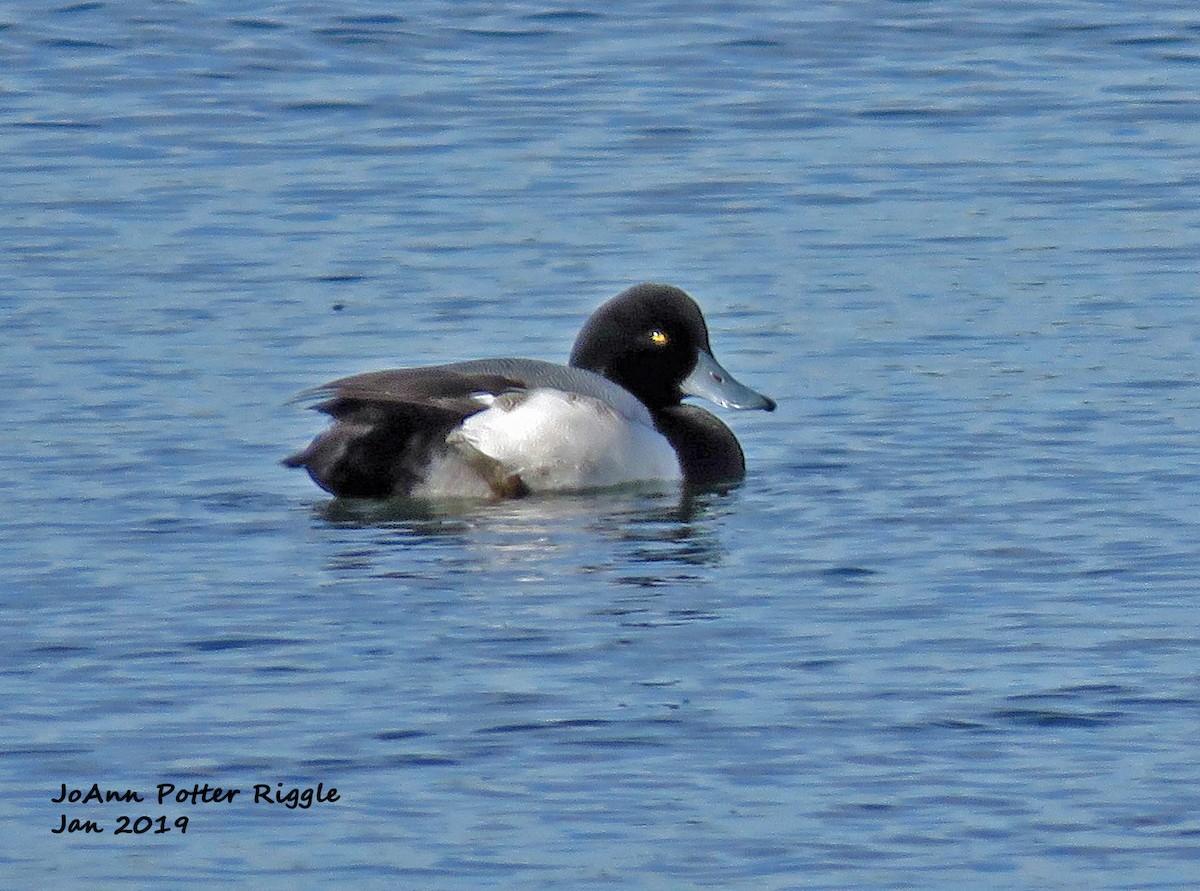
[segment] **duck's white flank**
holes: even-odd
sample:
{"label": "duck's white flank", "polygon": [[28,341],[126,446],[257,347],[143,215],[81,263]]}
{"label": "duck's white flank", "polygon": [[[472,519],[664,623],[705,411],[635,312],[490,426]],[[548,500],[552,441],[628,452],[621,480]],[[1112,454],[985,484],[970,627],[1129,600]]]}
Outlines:
{"label": "duck's white flank", "polygon": [[481,455],[494,462],[497,470],[516,475],[530,492],[546,492],[608,487],[640,481],[679,481],[683,475],[673,446],[652,426],[631,418],[600,399],[578,393],[538,387],[525,392],[500,395],[480,394],[475,398],[488,407],[466,419],[447,440],[467,454]]}

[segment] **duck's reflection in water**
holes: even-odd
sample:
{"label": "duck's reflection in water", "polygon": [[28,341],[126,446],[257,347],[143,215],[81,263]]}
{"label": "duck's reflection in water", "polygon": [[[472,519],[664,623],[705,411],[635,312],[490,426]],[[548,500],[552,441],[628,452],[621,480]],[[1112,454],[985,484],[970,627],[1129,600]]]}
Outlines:
{"label": "duck's reflection in water", "polygon": [[650,587],[685,579],[705,567],[719,564],[723,555],[719,523],[737,497],[729,489],[693,491],[638,488],[493,502],[436,502],[408,499],[380,502],[337,500],[321,504],[313,517],[341,546],[329,557],[329,570],[395,577],[494,573],[507,570],[530,582],[555,574],[560,577],[606,573],[622,583]]}

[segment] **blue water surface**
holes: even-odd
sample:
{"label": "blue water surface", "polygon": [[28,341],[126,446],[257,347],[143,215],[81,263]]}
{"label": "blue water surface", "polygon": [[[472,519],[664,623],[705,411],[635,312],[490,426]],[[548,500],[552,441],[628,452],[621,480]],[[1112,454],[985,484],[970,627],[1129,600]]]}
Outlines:
{"label": "blue water surface", "polygon": [[[9,3],[0,8],[0,313],[0,571],[0,876],[5,887],[554,888],[1193,888],[1200,884],[1200,390],[1196,360],[1200,326],[1200,8],[1184,2],[647,2],[416,3]],[[717,357],[743,381],[779,399],[774,415],[723,413],[748,452],[748,479],[729,493],[622,492],[477,505],[340,505],[277,462],[323,426],[290,399],[305,388],[354,371],[495,355],[564,360],[582,320],[604,299],[644,279],[684,286],[706,309]],[[254,785],[338,794],[306,808],[252,801]],[[243,790],[233,801],[156,802],[163,784]],[[54,803],[61,790],[95,784],[146,802]],[[145,815],[172,830],[116,834],[120,817]],[[64,814],[105,830],[56,833]]]}

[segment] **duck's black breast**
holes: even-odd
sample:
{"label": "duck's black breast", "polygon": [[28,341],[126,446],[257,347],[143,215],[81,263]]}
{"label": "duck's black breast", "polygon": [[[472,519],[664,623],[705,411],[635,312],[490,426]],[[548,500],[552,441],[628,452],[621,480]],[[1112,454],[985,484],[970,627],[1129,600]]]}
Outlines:
{"label": "duck's black breast", "polygon": [[691,404],[680,404],[654,410],[655,426],[668,440],[678,456],[685,484],[701,486],[741,481],[745,474],[744,453],[737,438],[728,427],[710,412]]}

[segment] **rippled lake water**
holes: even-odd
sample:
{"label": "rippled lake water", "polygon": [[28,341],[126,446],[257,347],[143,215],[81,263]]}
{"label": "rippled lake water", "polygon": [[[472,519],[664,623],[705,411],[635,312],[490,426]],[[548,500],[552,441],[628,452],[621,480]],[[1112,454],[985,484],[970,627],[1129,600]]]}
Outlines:
{"label": "rippled lake water", "polygon": [[[1194,888],[1200,881],[1200,779],[1198,247],[1200,228],[1200,9],[1177,2],[617,2],[605,4],[9,3],[0,8],[0,308],[3,312],[0,755],[1,874],[7,887],[192,886],[454,888]],[[751,468],[740,488],[692,497],[646,493],[373,509],[337,504],[276,461],[321,429],[321,419],[288,402],[301,389],[350,372],[495,354],[564,360],[580,323],[601,300],[643,279],[680,284],[705,306],[718,358],[743,380],[780,400],[775,415],[730,415]],[[243,790],[234,800],[155,801],[158,784]],[[257,783],[279,798],[292,788],[338,792],[305,808],[252,800]],[[61,790],[94,784],[146,802],[56,802]],[[56,833],[64,817],[105,830]]]}

